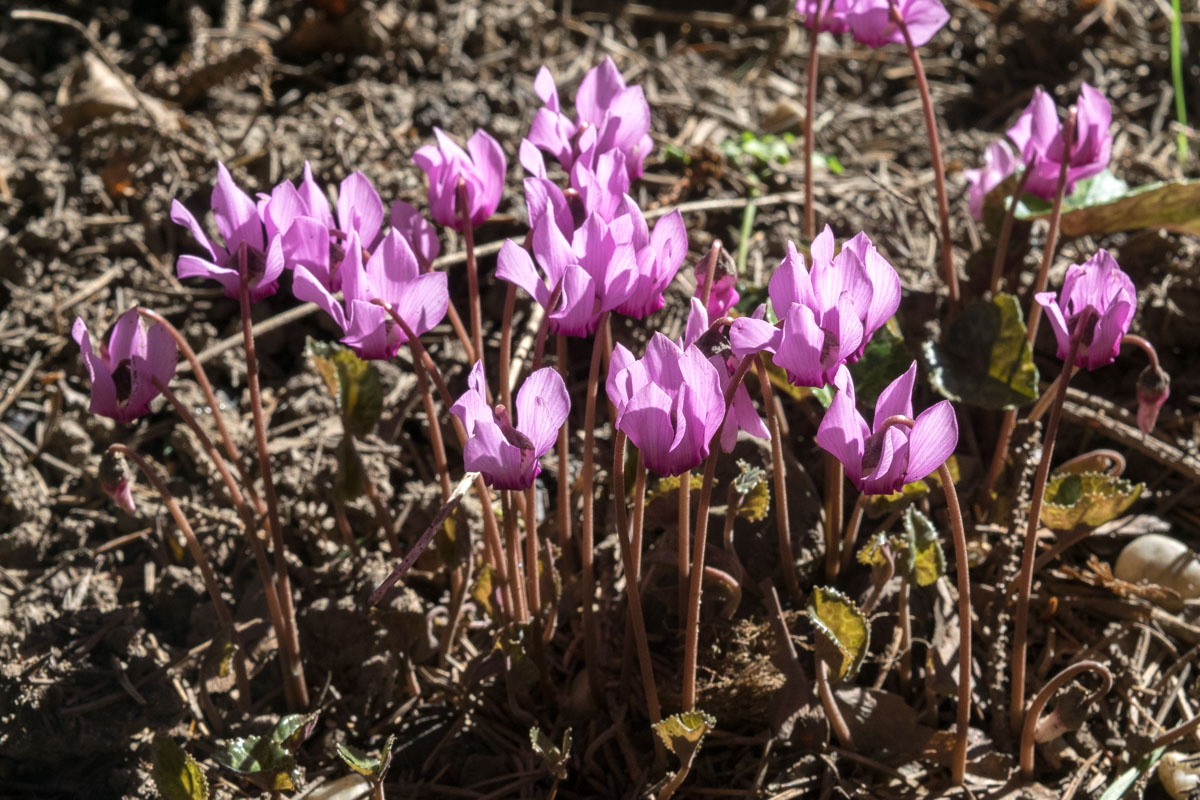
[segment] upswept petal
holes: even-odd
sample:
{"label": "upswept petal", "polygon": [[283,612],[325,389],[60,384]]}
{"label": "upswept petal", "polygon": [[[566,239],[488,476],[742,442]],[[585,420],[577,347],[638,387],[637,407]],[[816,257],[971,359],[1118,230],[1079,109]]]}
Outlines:
{"label": "upswept petal", "polygon": [[402,200],[395,200],[392,205],[389,214],[389,225],[400,233],[410,245],[418,260],[421,272],[426,272],[430,270],[433,262],[440,253],[440,244],[436,230],[414,206]]}
{"label": "upswept petal", "polygon": [[286,233],[296,217],[305,215],[307,211],[302,197],[290,180],[284,180],[272,190],[269,200],[264,204],[262,218],[266,228],[266,235],[269,240]]}
{"label": "upswept petal", "polygon": [[600,125],[614,97],[627,86],[611,57],[606,56],[604,60],[585,75],[577,91],[575,103],[579,119],[589,122],[594,126]]}
{"label": "upswept petal", "polygon": [[630,377],[626,372],[627,368],[636,361],[632,353],[623,345],[617,342],[614,346],[610,359],[606,383],[606,392],[609,399],[617,410],[617,418],[615,423],[619,428],[621,415],[626,404],[631,394],[631,384]]}
{"label": "upswept petal", "polygon": [[[856,409],[852,390],[840,388],[826,412],[818,428],[816,438],[817,444],[833,455],[845,466],[847,474],[853,476],[861,474],[863,453],[866,436],[866,423]],[[844,368],[838,372],[846,372]]]}
{"label": "upswept petal", "polygon": [[[439,325],[445,317],[449,303],[446,272],[430,272],[418,276],[406,282],[392,285],[395,290],[394,296],[387,300],[397,313],[418,337]],[[403,330],[396,330],[395,338],[402,344],[408,342]]]}
{"label": "upswept petal", "polygon": [[690,301],[690,311],[686,323],[683,344],[686,347],[695,343],[697,339],[709,329],[709,317],[706,308],[699,298],[694,296]]}
{"label": "upswept petal", "polygon": [[587,336],[593,332],[599,321],[596,298],[597,288],[591,276],[578,265],[570,264],[565,269],[560,282],[561,288],[559,305],[549,315],[554,333],[569,336]]}
{"label": "upswept petal", "polygon": [[480,420],[489,421],[495,424],[492,410],[488,405],[486,399],[486,379],[483,366],[481,361],[477,361],[468,374],[468,390],[461,395],[451,407],[451,413],[458,417],[465,429],[469,432],[473,431]]}
{"label": "upswept petal", "polygon": [[544,307],[548,304],[550,292],[538,274],[532,259],[526,250],[510,239],[503,243],[497,258],[496,276],[521,288]]}
{"label": "upswept petal", "polygon": [[534,458],[540,458],[555,444],[558,432],[570,411],[570,398],[562,378],[556,368],[541,368],[528,376],[522,385],[515,400],[517,419],[516,428],[528,437],[534,446]]}
{"label": "upswept petal", "polygon": [[732,352],[737,356],[741,357],[765,351],[776,354],[782,342],[783,330],[764,320],[751,317],[739,317],[731,324],[729,335]]}
{"label": "upswept petal", "polygon": [[340,303],[334,298],[325,285],[304,266],[297,266],[293,272],[293,293],[297,299],[307,302],[312,302],[325,311],[345,333],[347,327],[345,313]]}
{"label": "upswept petal", "polygon": [[298,190],[307,209],[307,215],[314,218],[328,229],[333,227],[334,223],[329,202],[324,192],[314,180],[309,162],[305,161],[303,172],[303,177]]}
{"label": "upswept petal", "polygon": [[362,243],[369,249],[374,246],[383,220],[383,205],[379,195],[367,177],[360,171],[356,170],[346,177],[339,186],[337,205],[338,226],[343,232],[356,231]]}
{"label": "upswept petal", "polygon": [[547,67],[543,65],[535,76],[534,87],[537,96],[549,109],[556,112],[560,110],[559,98],[556,84],[552,74]]}
{"label": "upswept petal", "polygon": [[170,217],[173,222],[187,228],[196,241],[208,254],[211,261],[223,261],[228,258],[227,251],[222,247],[212,242],[206,234],[198,221],[186,207],[176,199],[172,199]]}
{"label": "upswept petal", "polygon": [[195,256],[183,255],[178,258],[176,266],[177,276],[181,279],[200,277],[216,280],[221,284],[227,297],[238,299],[240,292],[238,270],[222,267]]}
{"label": "upswept petal", "polygon": [[[818,326],[812,311],[806,306],[797,304],[792,306],[785,319],[780,341],[775,352],[774,364],[786,370],[789,379],[794,385],[816,387],[823,386],[828,382],[822,357],[825,347],[826,333]],[[853,318],[853,314],[845,314],[842,318]]]}
{"label": "upswept petal", "polygon": [[1044,310],[1057,342],[1057,355],[1059,359],[1065,359],[1069,351],[1070,333],[1067,322],[1059,305],[1054,292],[1050,291],[1035,294],[1034,299]]}
{"label": "upswept petal", "polygon": [[822,230],[814,239],[810,246],[809,252],[814,268],[819,263],[831,263],[835,252],[835,241],[831,227],[827,223]]}
{"label": "upswept petal", "polygon": [[312,217],[302,216],[294,219],[283,238],[283,248],[285,257],[292,267],[302,266],[308,269],[314,277],[329,289],[335,291],[340,287],[340,278],[335,282],[331,282],[330,259],[330,237],[328,228],[317,219]]}
{"label": "upswept petal", "polygon": [[949,400],[943,400],[930,407],[917,416],[915,423],[908,436],[908,464],[904,480],[909,483],[922,479],[934,471],[949,458],[956,448],[958,439],[958,430],[955,412]]}
{"label": "upswept petal", "polygon": [[768,284],[768,291],[772,308],[778,318],[782,319],[786,317],[792,304],[797,303],[813,306],[813,294],[810,275],[806,267],[804,258],[798,251],[794,243],[789,239],[785,257],[773,272]]}
{"label": "upswept petal", "polygon": [[115,385],[108,364],[94,351],[86,325],[81,317],[77,317],[72,327],[72,336],[80,348],[83,361],[88,372],[92,388],[89,412],[112,417],[118,412],[118,408]]}
{"label": "upswept petal", "polygon": [[915,384],[917,364],[914,360],[908,370],[890,383],[880,394],[876,402],[876,407],[872,426],[877,431],[885,419],[898,414],[911,419],[913,415],[912,395]]}
{"label": "upswept petal", "polygon": [[136,309],[131,308],[119,316],[112,328],[106,348],[102,349],[109,364],[115,365],[121,361],[135,356],[145,356],[147,345],[146,333],[141,323]]}
{"label": "upswept petal", "polygon": [[626,404],[621,421],[622,429],[643,455],[647,469],[657,474],[667,476],[676,475],[695,465],[677,466],[669,454],[670,446],[675,437],[675,427],[672,422],[669,410],[673,399],[654,383],[648,383],[633,395]]}
{"label": "upswept petal", "polygon": [[156,322],[147,328],[146,358],[150,365],[152,377],[156,379],[164,386],[168,384],[176,371],[178,359],[178,350],[175,341],[162,324]]}
{"label": "upswept petal", "polygon": [[472,174],[479,186],[479,194],[475,197],[471,211],[473,225],[483,224],[495,211],[502,195],[507,166],[505,155],[499,143],[486,131],[479,129],[470,137],[467,144],[474,168]]}
{"label": "upswept petal", "polygon": [[369,360],[387,360],[393,358],[398,351],[403,333],[391,321],[386,311],[380,306],[370,302],[356,299],[347,301],[347,313],[348,323],[345,336],[340,340],[353,350],[361,358]]}
{"label": "upswept petal", "polygon": [[242,243],[260,252],[263,248],[263,230],[254,201],[235,184],[228,170],[223,163],[217,162],[218,177],[211,196],[211,206],[217,227],[229,252],[233,254]]}

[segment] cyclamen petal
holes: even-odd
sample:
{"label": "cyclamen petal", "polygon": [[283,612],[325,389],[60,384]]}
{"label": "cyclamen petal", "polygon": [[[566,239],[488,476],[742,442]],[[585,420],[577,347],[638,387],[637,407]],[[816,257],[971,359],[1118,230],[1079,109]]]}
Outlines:
{"label": "cyclamen petal", "polygon": [[107,343],[102,344],[99,353],[94,349],[85,322],[77,317],[72,328],[72,336],[78,345],[92,385],[91,412],[112,418],[119,422],[129,422],[147,413],[151,402],[160,392],[158,384],[165,386],[174,375],[178,356],[175,341],[160,323],[154,323],[149,330],[143,328],[137,309],[130,309],[120,316],[114,325]]}
{"label": "cyclamen petal", "polygon": [[501,197],[506,169],[506,159],[498,142],[483,130],[477,130],[468,141],[469,155],[440,129],[435,127],[434,131],[437,144],[424,146],[415,153],[412,160],[427,174],[429,183],[429,202],[436,223],[462,231],[462,213],[458,208],[458,188],[460,180],[465,183],[467,207],[465,213],[472,226],[480,225],[494,213]]}
{"label": "cyclamen petal", "polygon": [[[890,0],[854,0],[845,16],[854,40],[876,49],[888,43],[905,44],[905,39],[899,26],[891,19]],[[919,47],[927,43],[950,19],[949,13],[939,0],[898,0],[897,4],[900,15],[907,27],[914,46]]]}

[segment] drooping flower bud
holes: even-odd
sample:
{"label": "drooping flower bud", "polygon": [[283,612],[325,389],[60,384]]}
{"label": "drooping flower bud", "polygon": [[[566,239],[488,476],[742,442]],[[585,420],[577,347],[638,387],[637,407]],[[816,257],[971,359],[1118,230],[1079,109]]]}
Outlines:
{"label": "drooping flower bud", "polygon": [[136,510],[131,491],[132,480],[126,463],[115,451],[105,451],[99,467],[98,476],[103,490],[116,504],[127,512],[133,514]]}
{"label": "drooping flower bud", "polygon": [[1148,434],[1154,429],[1159,412],[1170,394],[1170,375],[1156,365],[1150,365],[1145,368],[1139,376],[1137,384],[1137,425],[1143,435]]}

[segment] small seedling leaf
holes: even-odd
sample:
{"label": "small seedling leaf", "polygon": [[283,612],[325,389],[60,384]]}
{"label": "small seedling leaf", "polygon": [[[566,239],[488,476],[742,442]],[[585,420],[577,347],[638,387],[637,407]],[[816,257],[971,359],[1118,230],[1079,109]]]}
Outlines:
{"label": "small seedling leaf", "polygon": [[379,758],[371,756],[355,748],[340,743],[336,746],[339,757],[354,771],[368,778],[375,778],[376,774],[383,765]]}
{"label": "small seedling leaf", "polygon": [[284,716],[267,735],[232,739],[215,755],[218,762],[235,772],[244,775],[261,788],[268,791],[292,791],[301,780],[302,772],[296,763],[293,754],[303,740],[310,736],[319,715],[315,712],[307,715],[301,714]]}
{"label": "small seedling leaf", "polygon": [[153,741],[154,755],[152,772],[157,790],[164,800],[207,800],[209,794],[207,780],[203,771],[193,757],[184,750],[172,739],[159,734]]}
{"label": "small seedling leaf", "polygon": [[1034,401],[1038,395],[1038,374],[1026,336],[1027,331],[1017,297],[1001,292],[991,301],[979,301],[965,308],[961,316],[949,326],[940,342],[926,341],[922,348],[934,390],[948,399],[987,409],[1010,409]]}
{"label": "small seedling leaf", "polygon": [[838,669],[838,679],[854,676],[867,654],[869,643],[869,625],[865,616],[854,602],[837,590],[829,587],[817,587],[811,592],[807,611],[816,629],[835,645],[843,657]]}
{"label": "small seedling leaf", "polygon": [[653,725],[654,730],[668,750],[677,756],[685,764],[689,763],[699,748],[705,735],[715,728],[716,718],[699,709],[670,716]]}
{"label": "small seedling leaf", "polygon": [[741,517],[751,522],[757,522],[766,518],[770,505],[770,498],[765,471],[761,468],[753,466],[744,460],[739,459],[738,463],[740,470],[739,474],[733,481],[734,488],[737,493],[743,496],[743,500],[736,512],[737,516]]}
{"label": "small seedling leaf", "polygon": [[926,515],[911,505],[905,513],[903,522],[907,547],[908,570],[914,582],[921,587],[932,585],[947,572],[945,558],[936,528]]}
{"label": "small seedling leaf", "polygon": [[539,728],[535,726],[530,729],[530,741],[532,749],[542,757],[550,771],[560,780],[565,780],[567,776],[567,764],[572,744],[572,729],[568,727],[564,733],[561,746],[557,745]]}
{"label": "small seedling leaf", "polygon": [[1069,530],[1078,525],[1097,527],[1115,518],[1125,511],[1141,494],[1145,484],[1131,482],[1108,474],[1090,472],[1086,473],[1066,473],[1052,476],[1047,486],[1041,518],[1042,523],[1053,530]]}

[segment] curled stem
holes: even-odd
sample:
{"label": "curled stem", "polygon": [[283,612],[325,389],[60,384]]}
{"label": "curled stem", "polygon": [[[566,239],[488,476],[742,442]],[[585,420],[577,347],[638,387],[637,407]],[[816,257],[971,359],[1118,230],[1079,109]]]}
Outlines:
{"label": "curled stem", "polygon": [[1108,693],[1112,686],[1113,679],[1110,671],[1102,664],[1093,660],[1083,660],[1070,665],[1060,672],[1045,685],[1035,697],[1025,717],[1021,732],[1020,747],[1020,765],[1023,776],[1027,779],[1032,779],[1034,775],[1035,733],[1040,716],[1045,707],[1056,692],[1077,675],[1086,671],[1096,672],[1102,678],[1102,686],[1088,697],[1084,704],[1086,706],[1096,702]]}
{"label": "curled stem", "polygon": [[1021,564],[1018,576],[1018,597],[1014,621],[1013,648],[1010,663],[1012,678],[1010,694],[1009,721],[1013,731],[1020,731],[1025,688],[1028,612],[1032,583],[1037,535],[1049,472],[1070,374],[1074,366],[1084,331],[1088,329],[1092,314],[1084,312],[1080,317],[1074,329],[1053,403],[1042,446],[1042,454],[1034,480],[1027,528],[1023,544]]}
{"label": "curled stem", "polygon": [[960,300],[958,281],[954,266],[953,245],[950,234],[948,197],[945,182],[945,174],[937,127],[937,121],[927,80],[918,51],[914,44],[906,23],[899,10],[896,0],[889,0],[892,21],[897,25],[903,36],[908,50],[923,108],[925,125],[928,133],[932,166],[934,174],[940,225],[943,278],[947,285],[952,313],[957,310]]}
{"label": "curled stem", "polygon": [[239,705],[248,709],[250,702],[249,680],[245,660],[245,649],[242,645],[230,611],[221,594],[212,567],[179,503],[147,461],[126,445],[117,443],[109,446],[108,451],[119,453],[132,461],[155,488],[171,514],[201,572],[203,581],[208,592],[221,627],[229,633],[237,647],[234,660],[235,674],[239,691]]}

